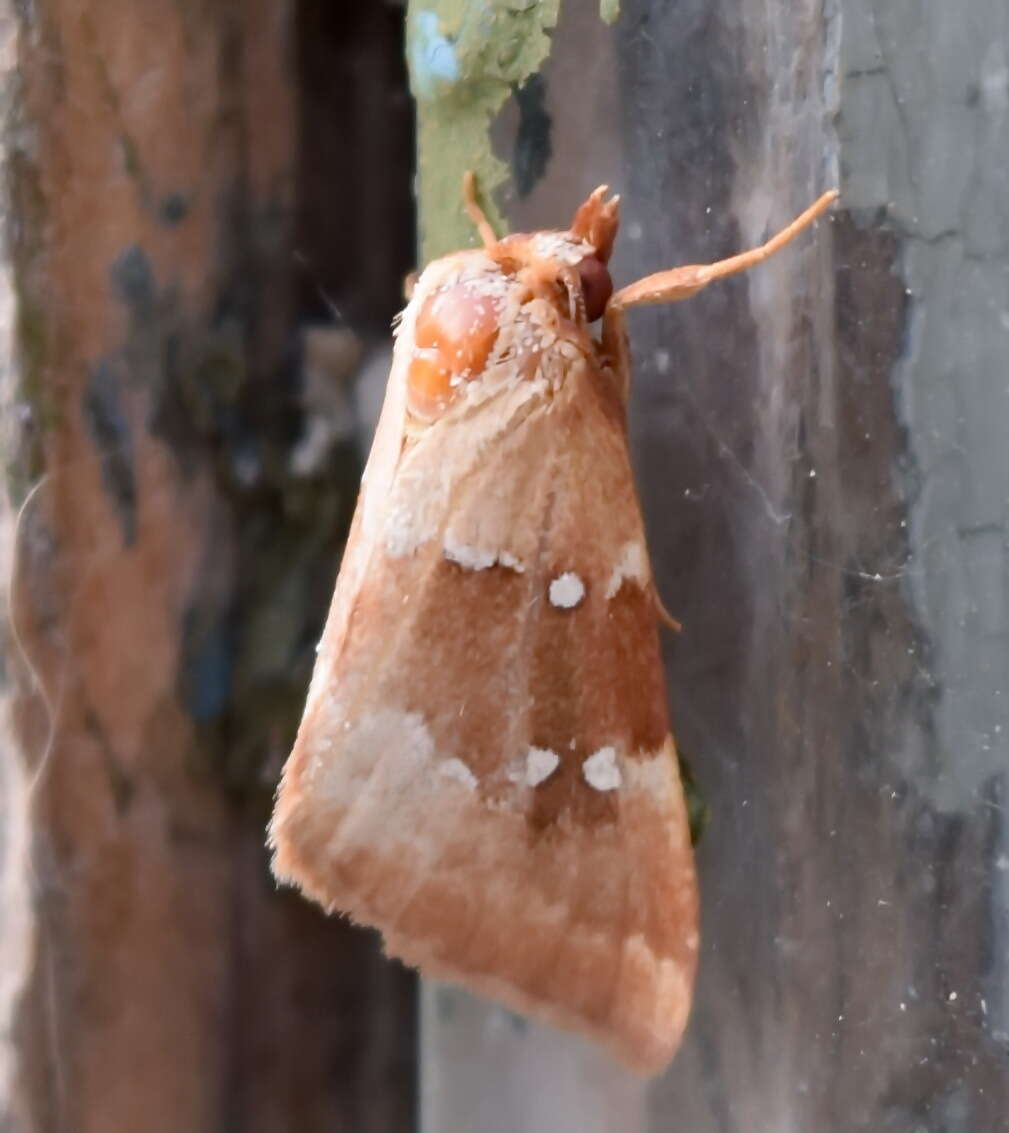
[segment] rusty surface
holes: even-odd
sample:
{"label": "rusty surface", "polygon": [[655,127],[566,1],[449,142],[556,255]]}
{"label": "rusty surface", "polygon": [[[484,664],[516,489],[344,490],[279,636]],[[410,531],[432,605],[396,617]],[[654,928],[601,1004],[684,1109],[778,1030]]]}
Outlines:
{"label": "rusty surface", "polygon": [[[31,802],[31,887],[34,963],[16,1021],[17,1058],[7,1108],[27,1130],[398,1130],[409,1120],[412,1047],[410,981],[379,958],[371,939],[273,889],[262,844],[269,797],[297,717],[355,486],[358,458],[352,442],[338,440],[315,466],[299,472],[290,460],[304,422],[297,358],[299,299],[294,236],[300,200],[296,29],[289,4],[84,4],[54,1],[18,10],[16,124],[7,139],[19,358],[21,449],[5,456],[16,495],[43,477],[21,520],[14,617],[43,694],[30,696],[25,665],[11,652],[23,693],[16,716],[23,755],[39,775]],[[363,308],[371,314],[399,284],[388,253]],[[359,52],[387,58],[399,48],[381,32],[358,38]],[[393,161],[363,156],[361,177],[388,177]],[[353,263],[343,263],[343,287],[352,291]]]}

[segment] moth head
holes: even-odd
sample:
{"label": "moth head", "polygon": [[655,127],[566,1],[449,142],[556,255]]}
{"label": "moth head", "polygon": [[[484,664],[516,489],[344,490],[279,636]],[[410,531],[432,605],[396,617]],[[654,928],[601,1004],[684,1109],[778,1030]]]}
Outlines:
{"label": "moth head", "polygon": [[534,377],[543,349],[538,343],[567,337],[587,340],[587,326],[602,315],[614,288],[607,267],[618,225],[618,197],[606,200],[607,187],[598,188],[576,211],[569,230],[516,233],[490,243],[483,249],[453,254],[431,264],[421,277],[412,298],[413,318],[405,323],[412,331],[407,376],[408,407],[414,419],[427,424],[439,418],[470,386],[492,368],[510,365],[517,377]]}
{"label": "moth head", "polygon": [[573,317],[590,324],[602,316],[613,290],[613,284],[607,267],[619,225],[619,195],[607,200],[608,186],[602,185],[577,209],[568,230],[511,235],[496,244],[499,251],[525,267],[527,274],[533,277],[539,276],[542,290],[549,295],[551,283],[563,302],[566,291]]}

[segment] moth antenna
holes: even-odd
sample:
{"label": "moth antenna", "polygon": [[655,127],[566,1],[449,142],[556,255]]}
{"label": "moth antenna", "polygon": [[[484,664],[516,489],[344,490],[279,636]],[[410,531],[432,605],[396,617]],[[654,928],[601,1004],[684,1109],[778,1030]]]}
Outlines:
{"label": "moth antenna", "polygon": [[652,587],[652,593],[657,617],[665,626],[673,632],[678,633],[682,632],[683,627],[681,623],[669,613],[662,600],[656,588]]}
{"label": "moth antenna", "polygon": [[656,273],[635,282],[615,293],[611,300],[611,306],[621,307],[679,301],[690,297],[713,281],[744,271],[766,260],[786,245],[827,211],[839,196],[838,190],[829,190],[794,220],[762,245],[717,262],[705,265],[688,265]]}
{"label": "moth antenna", "polygon": [[596,250],[597,257],[605,264],[610,257],[619,221],[619,193],[606,202],[605,198],[610,186],[604,184],[595,189],[581,206],[576,211],[571,223],[570,229],[575,235],[591,244]]}
{"label": "moth antenna", "polygon": [[485,248],[489,250],[496,246],[498,242],[495,232],[486,215],[477,200],[476,191],[476,176],[471,170],[467,170],[463,176],[462,192],[465,209],[477,229]]}

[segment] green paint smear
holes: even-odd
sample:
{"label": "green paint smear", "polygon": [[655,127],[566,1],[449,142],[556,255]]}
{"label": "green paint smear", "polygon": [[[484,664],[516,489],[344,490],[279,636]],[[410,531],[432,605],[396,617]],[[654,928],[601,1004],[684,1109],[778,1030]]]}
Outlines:
{"label": "green paint smear", "polygon": [[500,234],[506,230],[492,195],[507,179],[508,167],[492,153],[489,135],[490,124],[513,90],[538,71],[550,53],[550,32],[557,24],[560,0],[410,0],[408,11],[407,50],[412,87],[418,110],[418,188],[422,262],[478,242],[475,231],[463,208],[461,194],[462,174],[469,168],[476,174],[483,204],[494,227]]}
{"label": "green paint smear", "polygon": [[[539,71],[551,52],[551,33],[557,25],[561,0],[409,0],[407,23],[407,54],[412,90],[417,103],[418,145],[417,153],[420,248],[422,264],[454,250],[480,243],[462,204],[461,181],[466,169],[476,173],[480,200],[495,230],[501,235],[507,230],[493,196],[508,177],[510,168],[493,154],[489,134],[492,121],[515,89]],[[620,0],[600,0],[599,17],[611,26],[620,16]]]}

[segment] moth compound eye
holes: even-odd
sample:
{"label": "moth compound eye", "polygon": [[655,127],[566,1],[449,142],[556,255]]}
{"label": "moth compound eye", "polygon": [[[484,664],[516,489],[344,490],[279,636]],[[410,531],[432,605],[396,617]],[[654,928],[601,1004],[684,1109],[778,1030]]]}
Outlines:
{"label": "moth compound eye", "polygon": [[418,347],[437,351],[442,364],[456,374],[474,376],[482,371],[498,333],[499,313],[494,299],[475,290],[471,284],[457,284],[430,296],[419,311],[415,325],[414,340]]}
{"label": "moth compound eye", "polygon": [[441,364],[437,350],[417,351],[410,362],[407,377],[408,404],[411,412],[421,419],[429,420],[438,416],[447,406],[454,392],[451,371]]}
{"label": "moth compound eye", "polygon": [[425,299],[415,320],[413,341],[415,352],[408,371],[409,408],[417,417],[430,420],[445,410],[462,382],[477,377],[483,370],[498,334],[499,316],[497,305],[491,296],[481,293],[470,283],[459,283],[440,290]]}
{"label": "moth compound eye", "polygon": [[602,316],[613,290],[613,285],[608,269],[596,256],[588,256],[579,263],[577,269],[584,296],[587,321],[592,322]]}

